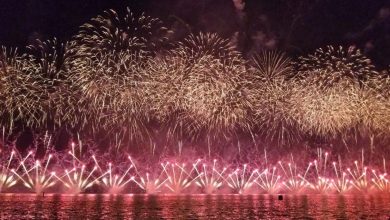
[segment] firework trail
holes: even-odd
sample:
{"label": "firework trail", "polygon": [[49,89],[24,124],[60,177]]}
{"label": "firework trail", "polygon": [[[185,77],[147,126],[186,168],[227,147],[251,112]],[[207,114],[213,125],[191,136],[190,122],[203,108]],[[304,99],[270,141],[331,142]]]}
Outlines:
{"label": "firework trail", "polygon": [[281,180],[281,176],[278,171],[277,166],[270,166],[268,163],[267,151],[265,149],[264,154],[265,168],[261,169],[260,168],[261,172],[255,182],[263,191],[269,194],[274,194],[278,192],[282,186]]}
{"label": "firework trail", "polygon": [[157,175],[151,174],[148,172],[144,173],[144,174],[137,172],[137,175],[132,177],[131,180],[141,189],[146,193],[149,194],[156,194],[162,192],[167,181],[169,181],[169,177],[166,176],[164,170],[166,167],[162,162],[161,164],[161,169],[159,174]]}
{"label": "firework trail", "polygon": [[[137,169],[136,168],[132,161],[129,155],[128,159],[131,163],[127,163],[121,159],[119,159],[119,163],[115,163],[105,161],[100,157],[97,159],[96,155],[92,155],[93,160],[101,177],[100,176],[101,181],[99,181],[110,194],[116,194],[121,193],[130,182],[135,179],[132,175],[133,171]],[[99,165],[101,164],[108,164],[106,165]],[[100,163],[98,161],[104,161]]]}
{"label": "firework trail", "polygon": [[[325,194],[334,192],[343,194],[350,193],[366,194],[371,192],[378,193],[389,193],[389,181],[387,175],[386,161],[383,157],[383,168],[366,165],[363,150],[360,159],[352,162],[342,161],[340,155],[337,162],[331,162],[329,154],[321,149],[317,149],[317,158],[306,165],[302,160],[302,167],[296,163],[291,154],[291,159],[279,161],[275,166],[269,165],[267,155],[264,155],[265,166],[261,167],[237,164],[238,169],[228,169],[231,164],[227,162],[219,164],[214,160],[209,163],[205,160],[196,159],[188,167],[186,163],[170,162],[164,162],[158,163],[149,169],[142,163],[136,163],[131,156],[114,158],[110,155],[98,153],[84,147],[81,141],[71,144],[68,153],[53,153],[50,135],[46,135],[41,139],[44,149],[44,154],[40,156],[38,145],[24,156],[18,151],[13,148],[5,148],[0,153],[3,162],[0,168],[0,184],[2,192],[8,191],[10,187],[21,185],[36,193],[49,192],[58,192],[54,186],[64,186],[64,192],[74,194],[83,193],[93,187],[111,194],[123,193],[129,189],[131,184],[139,188],[136,192],[142,191],[148,194],[167,193],[179,194],[186,193],[192,193],[198,188],[196,192],[210,194],[224,192],[229,189],[236,194],[252,194],[263,193],[272,194],[280,192],[293,193],[304,193],[311,192]],[[150,169],[154,170],[150,173]]]}

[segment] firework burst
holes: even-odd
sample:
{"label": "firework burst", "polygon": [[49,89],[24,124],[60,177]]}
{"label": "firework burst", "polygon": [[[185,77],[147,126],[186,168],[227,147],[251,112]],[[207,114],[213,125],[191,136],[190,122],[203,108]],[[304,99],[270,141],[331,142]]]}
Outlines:
{"label": "firework burst", "polygon": [[383,137],[385,137],[389,134],[390,130],[390,88],[390,76],[384,76],[382,77],[377,77],[369,81],[370,85],[361,92],[360,111],[360,117],[362,120],[362,124],[367,128],[374,134],[384,134]]}
{"label": "firework burst", "polygon": [[295,93],[292,99],[294,102],[295,111],[291,113],[295,115],[295,118],[300,129],[307,133],[324,136],[327,137],[345,133],[356,126],[360,122],[359,113],[360,102],[359,91],[354,88],[349,88],[347,89],[341,85],[326,89],[327,90],[322,89],[316,85],[308,85],[300,87],[299,92]]}
{"label": "firework burst", "polygon": [[353,47],[346,48],[338,47],[327,46],[329,47],[319,49],[313,54],[300,58],[297,67],[297,77],[298,81],[302,86],[301,92],[294,99],[297,104],[296,117],[300,127],[307,133],[324,136],[334,136],[345,133],[354,128],[360,123],[361,115],[358,114],[361,110],[361,106],[365,106],[364,102],[368,103],[373,100],[362,100],[362,91],[368,87],[378,74],[370,60],[366,57],[357,49]]}
{"label": "firework burst", "polygon": [[265,81],[270,82],[286,80],[287,78],[292,76],[293,72],[293,67],[291,61],[291,59],[287,57],[284,53],[276,51],[264,51],[266,50],[260,52],[253,55],[250,61],[250,67],[253,72],[255,78],[259,81]]}
{"label": "firework burst", "polygon": [[296,130],[297,118],[293,116],[296,113],[297,109],[295,105],[297,104],[293,98],[299,92],[294,84],[286,81],[278,81],[280,82],[263,83],[259,83],[258,89],[253,94],[252,99],[254,104],[255,122],[261,134],[263,134],[268,140],[275,141],[280,145],[288,144],[300,139],[300,135]]}
{"label": "firework burst", "polygon": [[168,31],[159,19],[142,14],[139,16],[135,16],[128,7],[123,17],[113,10],[108,10],[95,18],[91,19],[91,21],[81,26],[79,34],[75,36],[75,40],[80,46],[80,53],[87,56],[92,55],[98,52],[129,51],[140,53],[154,53],[161,44],[167,40],[166,37]]}
{"label": "firework burst", "polygon": [[162,26],[161,20],[142,14],[136,17],[128,8],[126,13],[122,16],[113,10],[106,11],[101,15],[93,19],[88,23],[80,27],[80,31],[73,39],[75,58],[72,66],[69,71],[72,72],[72,87],[81,97],[76,105],[83,110],[81,120],[81,124],[93,133],[103,130],[111,134],[116,133],[130,141],[136,140],[141,141],[148,137],[145,125],[148,121],[148,110],[145,104],[147,85],[144,81],[145,76],[141,74],[145,62],[152,57],[166,40],[167,29]]}
{"label": "firework burst", "polygon": [[36,76],[30,71],[33,64],[31,60],[26,54],[20,55],[18,54],[17,49],[8,49],[2,46],[0,53],[0,79],[1,83],[0,88],[0,102],[1,122],[3,125],[11,130],[15,125],[15,121],[22,121],[28,125],[34,124],[38,124],[39,118],[37,118],[37,112],[39,112],[43,109],[40,109],[41,95],[42,88],[38,85],[36,85]]}
{"label": "firework burst", "polygon": [[28,56],[32,63],[28,72],[34,76],[34,87],[39,88],[36,93],[40,100],[36,105],[31,108],[39,110],[36,116],[36,126],[47,129],[55,129],[56,126],[60,126],[68,124],[75,124],[76,118],[74,109],[76,104],[74,92],[72,94],[71,86],[72,82],[69,74],[69,70],[74,64],[75,53],[73,44],[68,42],[64,43],[60,43],[56,38],[44,41],[36,40],[33,44],[28,46]]}
{"label": "firework burst", "polygon": [[243,59],[233,48],[228,41],[221,38],[213,34],[201,34],[197,35],[191,35],[182,42],[178,44],[176,48],[168,52],[166,57],[159,57],[153,60],[148,66],[147,70],[152,77],[151,81],[155,84],[155,89],[150,96],[156,105],[153,109],[167,121],[174,117],[175,119],[172,126],[173,130],[178,128],[184,130],[192,137],[196,137],[202,132],[210,135],[217,134],[222,137],[227,136],[239,129],[246,129],[250,128],[250,118],[247,113],[252,106],[247,97],[245,89],[246,77],[246,72]]}
{"label": "firework burst", "polygon": [[84,68],[78,68],[73,77],[74,82],[73,86],[77,88],[83,96],[78,105],[81,108],[87,109],[86,116],[88,124],[87,128],[92,128],[94,130],[104,129],[111,134],[116,133],[123,133],[133,140],[137,138],[142,141],[148,132],[144,124],[148,121],[148,112],[146,108],[145,99],[146,84],[142,81],[143,77],[140,70],[141,66],[140,56],[127,52],[113,52],[104,54],[98,53],[95,58],[85,58],[86,62]]}
{"label": "firework burst", "polygon": [[289,143],[295,140],[299,139],[299,135],[295,130],[295,120],[291,117],[291,113],[295,108],[291,98],[293,94],[297,93],[295,82],[287,78],[292,75],[293,71],[290,59],[283,53],[275,51],[262,51],[254,55],[250,61],[249,71],[251,72],[251,83],[248,85],[250,97],[253,104],[254,120],[261,133],[269,140],[282,144]]}
{"label": "firework burst", "polygon": [[298,77],[313,75],[316,79],[315,81],[324,87],[331,86],[336,83],[336,84],[342,81],[347,81],[351,84],[359,84],[361,85],[372,77],[378,74],[370,59],[369,59],[362,54],[360,50],[352,46],[346,49],[340,46],[340,47],[327,46],[326,48],[319,48],[314,53],[299,59],[298,70]]}

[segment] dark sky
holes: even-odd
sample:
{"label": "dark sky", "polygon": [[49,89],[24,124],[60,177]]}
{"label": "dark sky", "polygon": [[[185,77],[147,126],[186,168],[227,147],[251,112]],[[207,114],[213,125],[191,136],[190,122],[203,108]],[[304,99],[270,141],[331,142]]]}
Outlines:
{"label": "dark sky", "polygon": [[44,39],[56,36],[61,40],[67,40],[77,32],[79,26],[86,22],[91,18],[110,8],[123,12],[128,5],[136,14],[143,11],[164,20],[167,26],[175,30],[179,38],[184,36],[190,31],[196,32],[201,31],[217,32],[224,37],[231,37],[237,39],[239,47],[243,52],[248,53],[264,48],[285,50],[292,54],[299,55],[329,44],[340,45],[356,45],[360,48],[380,66],[390,66],[390,0],[242,0],[246,6],[241,5],[239,0],[2,0],[0,6],[0,45],[24,47],[31,40],[37,37]]}

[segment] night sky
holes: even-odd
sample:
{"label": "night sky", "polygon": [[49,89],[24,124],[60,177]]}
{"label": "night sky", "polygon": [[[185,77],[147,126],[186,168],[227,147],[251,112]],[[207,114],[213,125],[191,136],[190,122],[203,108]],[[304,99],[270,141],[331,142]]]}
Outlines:
{"label": "night sky", "polygon": [[162,19],[168,27],[174,30],[179,39],[191,32],[203,31],[208,32],[216,32],[225,37],[236,38],[238,46],[242,52],[248,53],[262,49],[279,49],[287,51],[293,55],[299,55],[329,44],[338,45],[356,45],[360,48],[381,67],[389,66],[390,62],[390,0],[271,0],[244,0],[245,6],[239,0],[118,0],[9,0],[3,0],[0,9],[0,45],[23,47],[36,38],[45,39],[56,37],[62,41],[69,40],[77,31],[79,26],[101,13],[107,9],[115,9],[120,12],[129,7],[136,13],[144,12]]}

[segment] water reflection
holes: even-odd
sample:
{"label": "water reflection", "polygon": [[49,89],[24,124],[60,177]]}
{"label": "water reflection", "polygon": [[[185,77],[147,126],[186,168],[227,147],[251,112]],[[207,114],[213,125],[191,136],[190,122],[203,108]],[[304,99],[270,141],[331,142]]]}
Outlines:
{"label": "water reflection", "polygon": [[390,215],[390,196],[321,196],[317,195],[285,196],[283,200],[278,200],[276,196],[268,195],[248,195],[244,196],[232,195],[201,195],[189,196],[184,195],[176,196],[168,195],[164,196],[128,195],[81,195],[77,196],[65,195],[48,195],[44,197],[32,195],[14,194],[1,194],[0,199],[0,219],[118,219],[278,219],[282,218],[297,219],[388,219]]}

